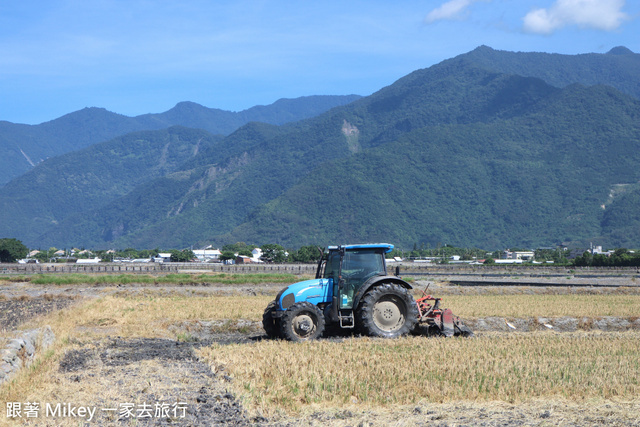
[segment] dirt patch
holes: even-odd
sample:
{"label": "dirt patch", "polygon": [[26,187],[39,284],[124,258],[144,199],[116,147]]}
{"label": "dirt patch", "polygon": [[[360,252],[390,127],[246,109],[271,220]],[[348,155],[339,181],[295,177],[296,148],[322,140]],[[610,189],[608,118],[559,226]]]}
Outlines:
{"label": "dirt patch", "polygon": [[296,419],[279,418],[271,421],[272,425],[345,426],[425,426],[429,425],[440,426],[502,426],[506,427],[523,426],[580,426],[595,425],[638,426],[637,416],[639,408],[637,403],[596,403],[581,405],[563,401],[552,402],[544,401],[532,401],[515,405],[499,402],[487,402],[481,403],[457,402],[445,404],[422,403],[415,405],[378,410],[362,409],[355,406],[341,411],[317,411]]}
{"label": "dirt patch", "polygon": [[622,284],[607,286],[597,286],[579,285],[567,283],[567,286],[530,286],[514,284],[502,286],[483,285],[465,286],[444,281],[439,281],[420,279],[413,282],[414,290],[414,294],[422,296],[422,291],[426,289],[426,293],[439,296],[452,295],[561,295],[569,294],[586,295],[636,295],[640,294],[640,286],[635,285],[631,286]]}
{"label": "dirt patch", "polygon": [[640,320],[636,317],[616,317],[612,316],[598,317],[576,317],[565,316],[554,318],[514,318],[492,317],[469,319],[465,319],[463,322],[475,332],[484,331],[495,331],[510,332],[515,331],[524,332],[543,331],[548,330],[556,332],[568,332],[598,330],[610,332],[633,330],[640,330]]}
{"label": "dirt patch", "polygon": [[[100,425],[115,422],[124,425],[185,425],[200,426],[221,425],[244,426],[261,421],[249,417],[239,401],[227,390],[226,384],[233,380],[222,372],[213,373],[207,364],[200,362],[193,352],[194,344],[165,339],[146,338],[134,339],[108,338],[96,343],[89,343],[81,348],[68,351],[60,361],[59,371],[64,377],[65,391],[77,401],[82,400],[84,406],[95,408],[95,416],[90,422]],[[62,421],[51,417],[48,421]]]}
{"label": "dirt patch", "polygon": [[20,325],[35,317],[44,315],[56,310],[63,309],[76,302],[76,298],[72,297],[56,297],[46,296],[34,298],[27,296],[13,297],[15,298],[0,299],[0,331],[4,330],[6,331],[15,329]]}

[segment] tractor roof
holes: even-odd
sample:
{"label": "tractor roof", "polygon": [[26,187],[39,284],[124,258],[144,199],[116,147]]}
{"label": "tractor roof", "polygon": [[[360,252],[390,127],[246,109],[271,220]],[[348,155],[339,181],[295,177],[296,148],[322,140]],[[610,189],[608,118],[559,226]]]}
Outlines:
{"label": "tractor roof", "polygon": [[[342,245],[346,250],[369,249],[383,249],[385,253],[389,253],[393,250],[394,246],[393,244],[383,243],[378,243],[374,244],[362,244]],[[341,246],[328,246],[328,250],[336,250]]]}

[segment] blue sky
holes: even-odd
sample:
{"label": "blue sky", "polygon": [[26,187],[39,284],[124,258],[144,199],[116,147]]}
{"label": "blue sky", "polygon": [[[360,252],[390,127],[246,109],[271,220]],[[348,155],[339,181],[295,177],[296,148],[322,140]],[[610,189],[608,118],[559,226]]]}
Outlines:
{"label": "blue sky", "polygon": [[257,105],[267,105],[278,99],[320,94],[370,94],[413,71],[469,51],[482,44],[501,50],[550,52],[568,54],[603,53],[620,44],[640,53],[640,0],[469,0],[325,1],[89,0],[25,0],[0,2],[0,120],[34,125],[86,107],[98,106],[128,116],[166,111],[181,101],[192,101],[213,108],[238,111]]}

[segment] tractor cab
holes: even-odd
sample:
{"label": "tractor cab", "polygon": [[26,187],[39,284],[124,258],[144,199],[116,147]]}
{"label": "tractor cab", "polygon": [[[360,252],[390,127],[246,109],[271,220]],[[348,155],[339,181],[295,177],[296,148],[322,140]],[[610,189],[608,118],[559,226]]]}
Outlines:
{"label": "tractor cab", "polygon": [[349,310],[353,308],[354,299],[358,292],[369,279],[376,276],[387,276],[384,254],[389,252],[393,249],[393,245],[387,244],[369,244],[365,245],[329,246],[328,251],[319,263],[315,279],[330,279],[335,303],[339,310]]}

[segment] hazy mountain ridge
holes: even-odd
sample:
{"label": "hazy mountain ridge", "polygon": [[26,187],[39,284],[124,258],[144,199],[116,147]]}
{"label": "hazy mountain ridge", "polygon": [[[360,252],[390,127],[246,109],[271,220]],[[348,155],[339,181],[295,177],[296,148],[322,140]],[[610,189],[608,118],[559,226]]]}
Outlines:
{"label": "hazy mountain ridge", "polygon": [[207,130],[209,133],[227,135],[250,121],[262,121],[278,125],[291,121],[295,121],[314,116],[331,108],[345,104],[359,98],[358,94],[344,96],[310,96],[293,99],[282,99],[266,106],[256,106],[240,112],[232,112],[206,107],[190,102],[183,102],[164,113],[148,114],[132,117],[110,112],[103,108],[86,108],[38,125],[16,124],[0,120],[0,186],[24,173],[43,160],[73,151],[135,131],[164,129],[176,125]]}

